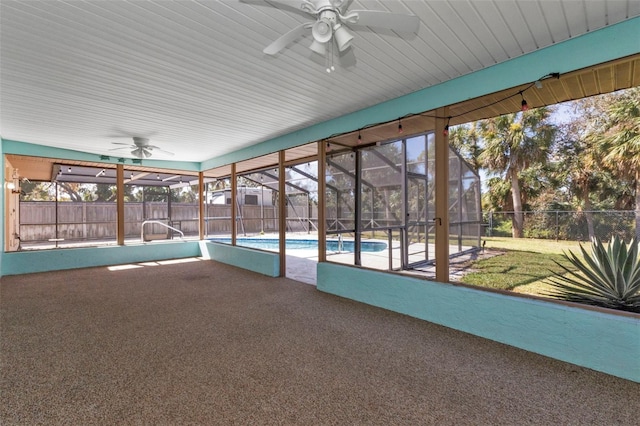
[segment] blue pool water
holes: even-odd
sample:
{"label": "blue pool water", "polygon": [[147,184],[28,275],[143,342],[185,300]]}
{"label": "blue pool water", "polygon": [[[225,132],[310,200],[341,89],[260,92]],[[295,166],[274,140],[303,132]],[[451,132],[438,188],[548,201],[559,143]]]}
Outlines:
{"label": "blue pool water", "polygon": [[[277,239],[264,239],[242,238],[236,238],[236,244],[240,246],[268,250],[276,250],[280,247]],[[318,250],[318,240],[292,239],[286,241],[286,250],[305,249],[309,249]],[[371,241],[363,241],[361,244],[361,252],[379,252],[387,249],[387,244],[383,242]],[[338,241],[332,240],[326,240],[327,251],[339,251]],[[354,241],[342,241],[342,251],[349,252],[354,252]],[[231,244],[231,238],[211,238],[210,241]]]}

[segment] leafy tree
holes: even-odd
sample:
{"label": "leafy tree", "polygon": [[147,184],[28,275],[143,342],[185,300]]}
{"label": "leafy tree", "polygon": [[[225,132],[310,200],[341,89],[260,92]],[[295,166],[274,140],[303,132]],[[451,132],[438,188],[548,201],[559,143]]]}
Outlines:
{"label": "leafy tree", "polygon": [[168,194],[168,188],[164,187],[145,186],[143,190],[144,190],[144,201],[151,202],[166,202]]}
{"label": "leafy tree", "polygon": [[80,202],[84,201],[87,194],[87,189],[82,187],[82,184],[77,183],[61,182],[56,183],[60,192],[59,195],[59,199],[62,200],[66,199],[65,195],[73,202]]}
{"label": "leafy tree", "polygon": [[197,185],[193,187],[189,186],[181,188],[171,189],[171,196],[172,202],[187,203],[197,203]]}
{"label": "leafy tree", "polygon": [[590,240],[595,236],[592,199],[592,195],[604,186],[606,171],[603,170],[599,151],[583,137],[585,131],[586,117],[575,119],[561,127],[554,151],[555,167],[554,171],[556,182],[555,187],[557,195],[563,188],[566,192],[566,198],[573,203],[576,210],[583,210],[586,221]]}
{"label": "leafy tree", "polygon": [[24,181],[20,183],[21,193],[21,201],[55,201],[55,189],[51,188],[55,185],[49,182],[42,182]]}
{"label": "leafy tree", "polygon": [[[100,184],[96,184],[96,197],[95,201],[101,201],[112,202],[116,201],[117,197],[117,187],[114,185],[106,184],[102,184],[98,183]],[[127,189],[125,185],[125,192]],[[129,191],[131,190],[129,187]]]}
{"label": "leafy tree", "polygon": [[450,128],[448,140],[450,147],[456,151],[459,155],[477,171],[481,168],[479,157],[481,150],[480,146],[482,141],[478,126],[474,123],[469,123]]}

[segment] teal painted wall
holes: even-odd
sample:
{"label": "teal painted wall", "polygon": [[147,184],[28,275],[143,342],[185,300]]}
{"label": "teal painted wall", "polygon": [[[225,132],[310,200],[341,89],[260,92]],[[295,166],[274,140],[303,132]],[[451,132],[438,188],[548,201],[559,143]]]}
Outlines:
{"label": "teal painted wall", "polygon": [[205,250],[208,254],[208,258],[265,275],[273,277],[278,277],[280,272],[279,263],[279,254],[242,247],[233,246],[226,244],[209,242],[201,242],[203,254]]}
{"label": "teal painted wall", "polygon": [[1,178],[2,184],[2,189],[0,192],[0,205],[1,213],[0,213],[3,218],[3,226],[0,227],[0,243],[3,245],[0,248],[0,277],[2,276],[2,272],[3,256],[5,248],[5,228],[4,224],[5,224],[7,220],[5,216],[6,211],[5,208],[5,170],[4,142],[2,138],[0,138],[0,165],[2,168]]}
{"label": "teal painted wall", "polygon": [[200,249],[198,241],[182,241],[180,242],[158,242],[136,245],[99,247],[91,248],[59,249],[13,252],[9,253],[2,253],[1,276],[80,268],[135,263],[159,260],[174,259],[200,256]]}
{"label": "teal painted wall", "polygon": [[418,318],[571,363],[640,383],[640,318],[631,316],[610,314],[599,311],[571,307],[566,305],[448,284],[437,283],[399,275],[328,263],[319,263],[317,269],[317,286],[319,290]]}

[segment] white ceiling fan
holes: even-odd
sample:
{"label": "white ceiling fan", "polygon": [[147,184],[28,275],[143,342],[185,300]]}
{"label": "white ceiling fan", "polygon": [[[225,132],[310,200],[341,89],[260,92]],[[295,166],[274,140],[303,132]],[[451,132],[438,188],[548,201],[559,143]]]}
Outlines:
{"label": "white ceiling fan", "polygon": [[287,7],[298,5],[301,10],[315,17],[315,22],[304,23],[294,28],[274,41],[264,49],[263,53],[274,56],[310,30],[313,38],[310,50],[322,55],[332,52],[333,42],[340,52],[345,52],[351,45],[355,35],[349,30],[353,26],[387,29],[401,33],[414,33],[418,30],[420,21],[418,17],[413,15],[371,10],[354,10],[348,11],[350,0],[270,0],[268,4],[278,7],[281,5]]}
{"label": "white ceiling fan", "polygon": [[142,159],[151,157],[154,150],[161,153],[171,156],[175,155],[171,152],[160,149],[158,146],[152,145],[151,146],[150,141],[148,138],[132,136],[133,141],[133,145],[128,143],[113,142],[113,144],[118,145],[126,145],[126,147],[115,148],[110,150],[111,151],[127,149],[131,149],[131,153],[134,157]]}

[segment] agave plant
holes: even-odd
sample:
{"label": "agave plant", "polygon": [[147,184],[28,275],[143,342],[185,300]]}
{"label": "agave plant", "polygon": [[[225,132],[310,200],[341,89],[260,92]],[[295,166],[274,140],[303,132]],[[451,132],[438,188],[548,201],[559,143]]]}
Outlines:
{"label": "agave plant", "polygon": [[554,278],[549,278],[548,282],[554,289],[546,295],[557,299],[640,313],[640,269],[639,242],[634,238],[628,245],[617,236],[611,239],[606,249],[600,240],[596,238],[592,239],[590,254],[580,244],[583,260],[571,251],[562,255],[577,269],[572,270],[558,263],[564,272],[555,274]]}

